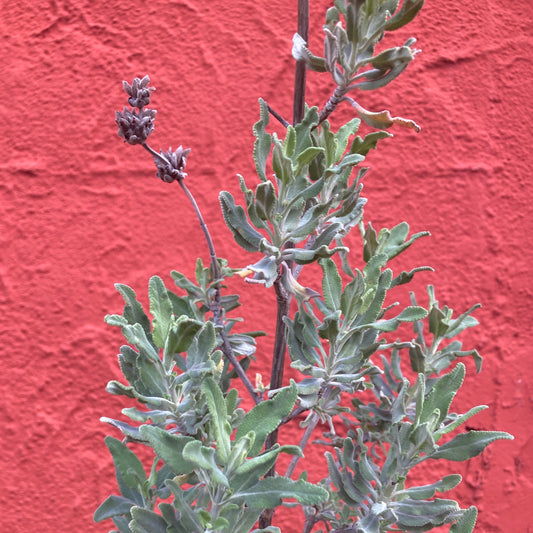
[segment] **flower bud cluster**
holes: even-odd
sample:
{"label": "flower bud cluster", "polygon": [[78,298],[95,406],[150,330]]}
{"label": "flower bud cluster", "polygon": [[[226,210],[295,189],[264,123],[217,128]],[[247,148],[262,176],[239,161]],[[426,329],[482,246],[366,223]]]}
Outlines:
{"label": "flower bud cluster", "polygon": [[123,81],[123,85],[125,92],[131,97],[127,100],[131,106],[141,109],[149,104],[151,92],[156,89],[153,87],[148,87],[150,80],[149,76],[147,75],[141,79],[136,77],[131,85],[127,81]]}
{"label": "flower bud cluster", "polygon": [[153,130],[156,110],[145,108],[145,106],[149,104],[151,92],[156,89],[152,87],[148,87],[150,80],[148,76],[144,76],[142,79],[138,78],[134,79],[131,85],[127,82],[123,80],[123,86],[125,91],[129,96],[128,102],[132,107],[131,111],[126,106],[122,112],[116,112],[116,122],[118,126],[118,135],[123,138],[126,142],[133,145],[144,143]]}
{"label": "flower bud cluster", "polygon": [[171,147],[166,153],[161,150],[161,157],[155,157],[154,159],[157,170],[157,177],[163,181],[169,183],[180,180],[185,178],[186,174],[184,171],[186,164],[186,159],[191,150],[192,149],[184,149],[180,145],[174,152]]}
{"label": "flower bud cluster", "polygon": [[147,137],[151,134],[154,128],[154,121],[156,114],[156,110],[148,109],[140,109],[138,112],[134,110],[132,111],[125,106],[123,112],[116,112],[116,122],[118,126],[118,135],[131,145],[140,144],[146,141]]}

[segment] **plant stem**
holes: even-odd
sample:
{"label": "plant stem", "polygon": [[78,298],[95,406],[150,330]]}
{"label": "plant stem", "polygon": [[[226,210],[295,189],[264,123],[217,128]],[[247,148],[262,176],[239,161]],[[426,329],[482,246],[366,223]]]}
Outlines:
{"label": "plant stem", "polygon": [[[291,299],[283,287],[279,276],[274,284],[277,300],[277,315],[275,339],[270,385],[271,390],[282,387],[286,345],[286,327],[283,318],[289,314]],[[306,67],[304,62],[296,61],[293,106],[293,125],[301,122],[304,116],[305,108]],[[298,0],[298,32],[307,42],[309,23],[309,0]],[[260,516],[259,523],[259,528],[268,528],[271,524],[275,509],[265,509]],[[267,450],[277,443],[278,428],[268,435],[265,444]],[[272,467],[266,476],[274,476],[276,463]]]}
{"label": "plant stem", "polygon": [[319,125],[334,111],[337,106],[342,100],[346,92],[346,88],[338,85],[334,92],[319,114]]}
{"label": "plant stem", "polygon": [[311,533],[312,529],[314,525],[317,521],[315,517],[316,515],[316,510],[314,515],[312,515],[308,516],[305,522],[304,527],[303,533]]}
{"label": "plant stem", "polygon": [[[319,421],[319,416],[315,413],[314,413],[300,441],[299,446],[303,451],[307,444],[311,436]],[[299,456],[295,455],[290,462],[284,477],[291,477],[300,458]]]}
{"label": "plant stem", "polygon": [[[305,62],[301,61],[296,62],[295,76],[293,110],[293,124],[295,125],[299,123],[304,119],[305,107],[306,66]],[[307,43],[309,35],[309,0],[298,0],[298,33]]]}
{"label": "plant stem", "polygon": [[[232,349],[223,323],[220,299],[221,298],[219,285],[215,285],[214,290],[214,296],[211,307],[214,318],[215,325],[219,328],[222,344],[221,348],[224,355],[228,358],[242,382],[256,404],[260,403],[261,399],[259,395],[255,392],[254,388],[248,377],[236,357]],[[207,245],[209,251],[211,267],[213,272],[213,278],[216,282],[221,279],[221,275],[212,238],[196,201],[194,197],[182,179],[178,179],[177,181],[192,205],[205,237]],[[145,141],[142,145],[151,155],[163,161],[168,163],[165,157],[151,148]]]}
{"label": "plant stem", "polygon": [[274,117],[286,128],[290,125],[290,123],[278,113],[269,105],[267,103],[267,108],[270,114]]}

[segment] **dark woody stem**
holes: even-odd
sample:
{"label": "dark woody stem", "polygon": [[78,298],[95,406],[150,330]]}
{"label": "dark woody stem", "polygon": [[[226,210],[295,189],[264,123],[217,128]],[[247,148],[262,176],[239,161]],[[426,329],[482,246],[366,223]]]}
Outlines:
{"label": "dark woody stem", "polygon": [[[293,110],[293,125],[300,123],[303,119],[305,111],[305,97],[306,75],[306,64],[302,61],[296,62],[295,76]],[[298,33],[307,43],[309,34],[309,0],[298,0]]]}
{"label": "dark woody stem", "polygon": [[[219,329],[222,341],[221,349],[232,365],[256,404],[260,403],[261,399],[259,395],[255,392],[254,388],[248,377],[236,357],[232,349],[223,323],[222,314],[220,289],[217,283],[214,287],[214,297],[210,307],[214,317],[215,324]],[[221,278],[220,269],[218,263],[213,241],[196,201],[194,197],[182,179],[177,179],[179,184],[192,205],[198,219],[206,240],[209,252],[212,271],[213,271],[213,279],[218,282]],[[167,164],[168,162],[165,157],[151,148],[145,141],[142,145],[153,157]]]}
{"label": "dark woody stem", "polygon": [[[277,316],[274,351],[273,356],[270,389],[274,390],[282,387],[284,370],[286,346],[286,327],[284,319],[289,313],[291,298],[282,285],[281,277],[279,277],[274,284],[277,301]],[[304,62],[296,62],[293,108],[293,124],[295,125],[301,122],[304,116],[305,106],[306,66]],[[298,32],[307,42],[309,23],[309,0],[298,0]],[[260,516],[259,523],[259,528],[268,528],[271,524],[275,509],[265,509]],[[267,450],[276,444],[278,440],[278,429],[268,435],[265,444]],[[275,463],[266,475],[272,477],[275,473]],[[279,119],[277,114],[272,115]]]}

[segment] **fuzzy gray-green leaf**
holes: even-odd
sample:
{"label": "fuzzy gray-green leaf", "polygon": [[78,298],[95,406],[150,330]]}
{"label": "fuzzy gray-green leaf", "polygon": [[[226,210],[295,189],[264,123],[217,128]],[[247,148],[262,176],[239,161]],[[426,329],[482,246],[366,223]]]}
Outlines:
{"label": "fuzzy gray-green leaf", "polygon": [[129,513],[132,506],[137,504],[134,502],[121,496],[111,495],[101,504],[95,512],[93,518],[95,522],[99,522],[108,518],[119,515],[123,515]]}
{"label": "fuzzy gray-green leaf", "polygon": [[451,526],[449,533],[472,533],[476,524],[477,516],[478,512],[476,506],[472,506],[468,509],[464,510],[462,516],[458,519],[456,523]]}
{"label": "fuzzy gray-green leaf", "polygon": [[482,453],[487,446],[497,440],[511,440],[515,437],[505,432],[497,431],[479,431],[473,430],[466,433],[459,434],[450,441],[439,447],[437,451],[430,455],[430,459],[445,459],[453,461],[465,461]]}
{"label": "fuzzy gray-green leaf", "polygon": [[150,311],[153,317],[152,323],[153,327],[152,335],[156,347],[163,348],[165,343],[172,320],[172,316],[173,312],[172,305],[168,296],[168,292],[161,278],[157,276],[153,276],[150,280],[149,287]]}
{"label": "fuzzy gray-green leaf", "polygon": [[255,440],[252,448],[250,451],[250,456],[256,456],[261,450],[268,434],[277,428],[282,419],[290,414],[297,398],[297,388],[295,382],[291,380],[291,385],[280,390],[272,399],[264,401],[257,405],[247,413],[239,427],[235,436],[236,441],[247,434],[252,430],[255,434]]}
{"label": "fuzzy gray-green leaf", "polygon": [[266,102],[261,98],[259,99],[260,109],[260,120],[254,125],[253,130],[256,139],[254,145],[254,158],[258,175],[264,181],[268,180],[265,173],[266,166],[272,143],[272,136],[266,132],[266,127],[269,122],[269,112]]}
{"label": "fuzzy gray-green leaf", "polygon": [[334,261],[331,258],[319,259],[319,264],[323,271],[323,277],[322,284],[324,300],[329,309],[333,310],[337,310],[340,308],[342,285],[341,279]]}
{"label": "fuzzy gray-green leaf", "polygon": [[177,475],[181,475],[191,473],[194,469],[194,463],[186,460],[183,456],[183,450],[186,444],[194,440],[193,437],[181,435],[174,435],[169,433],[163,429],[150,425],[143,425],[140,429],[141,435],[147,439],[156,453],[172,470]]}
{"label": "fuzzy gray-green leaf", "polygon": [[138,488],[139,484],[146,480],[146,474],[143,465],[136,455],[124,444],[121,441],[110,436],[108,436],[104,439],[106,444],[111,453],[116,468],[128,486],[133,489]]}
{"label": "fuzzy gray-green leaf", "polygon": [[132,507],[131,512],[133,519],[129,525],[132,533],[167,533],[167,523],[160,515],[150,510],[138,507]]}
{"label": "fuzzy gray-green leaf", "polygon": [[231,452],[230,439],[230,435],[232,431],[228,419],[228,415],[226,411],[226,404],[222,392],[216,382],[211,377],[207,377],[202,384],[202,391],[205,396],[217,440],[217,453],[222,464],[226,464]]}
{"label": "fuzzy gray-green leaf", "polygon": [[313,505],[327,501],[328,497],[327,491],[321,487],[301,480],[296,481],[283,477],[270,477],[259,481],[256,485],[242,492],[238,492],[232,496],[233,499],[243,499],[249,507],[256,508],[267,508],[280,506],[283,498],[295,499],[300,503],[304,505]]}

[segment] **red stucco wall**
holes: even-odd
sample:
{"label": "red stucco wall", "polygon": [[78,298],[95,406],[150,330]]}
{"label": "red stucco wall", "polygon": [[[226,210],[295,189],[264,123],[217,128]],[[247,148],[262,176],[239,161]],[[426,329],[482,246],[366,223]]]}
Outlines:
{"label": "red stucco wall", "polygon": [[[123,308],[113,282],[130,284],[145,302],[148,277],[156,273],[168,281],[172,268],[191,274],[196,256],[207,257],[194,217],[176,188],[156,180],[151,161],[141,149],[123,145],[116,133],[113,111],[125,105],[120,81],[149,73],[158,90],[152,99],[159,112],[152,140],[156,147],[192,146],[187,177],[214,235],[219,255],[230,258],[234,267],[247,262],[223,225],[215,193],[224,188],[237,193],[236,172],[253,182],[251,125],[257,120],[257,97],[263,96],[282,114],[290,116],[293,63],[290,54],[297,0],[220,1],[172,0],[7,0],[2,3],[0,61],[2,71],[0,187],[0,248],[1,424],[0,471],[2,475],[0,530],[13,533],[106,532],[111,526],[91,523],[93,510],[115,487],[113,466],[102,438],[113,430],[99,422],[99,416],[117,416],[126,403],[105,393],[106,381],[120,377],[115,356],[122,341],[119,332],[103,324],[103,315]],[[430,1],[406,34],[416,35],[421,53],[400,79],[378,93],[362,96],[363,106],[379,110],[386,107],[421,124],[423,132],[399,131],[368,159],[373,169],[366,179],[367,217],[379,228],[407,220],[414,231],[431,230],[433,237],[417,243],[405,258],[411,267],[430,263],[437,272],[420,274],[416,289],[435,283],[439,299],[462,311],[479,301],[485,305],[476,315],[483,325],[465,336],[465,346],[478,348],[486,360],[479,376],[469,364],[468,389],[457,398],[456,411],[463,412],[476,403],[491,407],[471,422],[474,428],[506,430],[517,439],[499,442],[461,469],[466,481],[455,494],[464,506],[480,506],[479,532],[532,532],[528,517],[533,485],[531,306],[533,291],[529,269],[532,260],[531,185],[531,3],[524,1]],[[250,329],[267,328],[273,296],[261,288],[245,286],[244,312]],[[309,103],[321,105],[329,93],[320,75],[310,74]],[[312,1],[312,32],[320,32],[327,0]],[[259,359],[269,357],[271,339],[260,344]],[[283,532],[297,531],[293,522],[283,522]]]}

